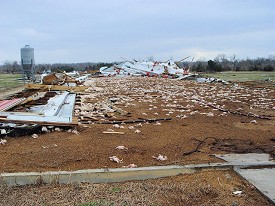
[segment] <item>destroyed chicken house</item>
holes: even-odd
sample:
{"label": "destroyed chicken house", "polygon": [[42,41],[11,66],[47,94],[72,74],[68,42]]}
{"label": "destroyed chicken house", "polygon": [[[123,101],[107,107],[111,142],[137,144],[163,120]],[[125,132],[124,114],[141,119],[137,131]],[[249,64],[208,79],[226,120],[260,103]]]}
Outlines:
{"label": "destroyed chicken house", "polygon": [[179,63],[189,57],[187,57],[177,62],[170,60],[169,60],[165,62],[151,61],[127,61],[117,64],[112,65],[114,66],[108,67],[101,67],[100,70],[101,74],[105,76],[123,76],[127,75],[138,76],[161,76],[165,77],[172,76],[175,78],[181,78],[184,76],[188,75],[190,69],[186,68],[180,68]]}
{"label": "destroyed chicken house", "polygon": [[[89,100],[93,99],[96,93],[101,92],[93,88],[91,79],[97,76],[87,74],[79,75],[79,73],[74,71],[69,73],[63,72],[56,73],[46,72],[42,74],[40,83],[27,83],[23,91],[12,95],[0,101],[0,122],[1,134],[5,135],[18,136],[22,134],[16,131],[21,130],[25,131],[22,135],[34,132],[29,128],[35,128],[34,131],[43,126],[47,126],[51,128],[58,127],[74,127],[80,124],[100,123],[103,124],[113,124],[147,122],[156,122],[166,120],[171,120],[171,118],[131,118],[132,114],[118,107],[117,104],[128,103],[132,101],[131,97],[122,97],[118,95],[95,103],[90,103]],[[179,80],[194,79],[200,82],[220,82],[227,85],[225,81],[212,78],[199,78],[196,73],[191,73],[188,68],[180,68],[179,63],[189,57],[187,57],[177,62],[170,60],[165,62],[141,61],[125,61],[119,64],[115,64],[110,67],[100,67],[100,77],[121,77],[134,76],[152,77],[175,78]],[[196,99],[192,101],[201,101]],[[224,111],[220,107],[219,110]]]}
{"label": "destroyed chicken house", "polygon": [[[41,84],[29,83],[25,85],[25,90],[10,96],[0,101],[0,128],[2,128],[2,133],[5,134],[14,136],[20,135],[20,132],[16,135],[16,132],[11,132],[21,128],[28,128],[28,132],[32,128],[36,128],[42,125],[53,127],[54,126],[77,126],[79,122],[86,123],[99,120],[99,116],[96,114],[85,113],[85,106],[80,99],[79,94],[83,93],[89,88],[84,85],[89,75],[81,75],[77,72],[68,73],[64,72],[56,73],[46,72],[41,75]],[[169,60],[165,62],[151,62],[145,61],[141,62],[135,61],[133,62],[127,61],[108,67],[103,67],[99,69],[102,76],[157,76],[179,78],[179,79],[196,75],[194,74],[188,74],[189,70],[181,68],[174,62]],[[112,104],[119,100],[116,97],[107,101],[103,102],[100,109],[105,114],[103,116],[108,118],[107,124],[112,120],[116,123],[121,123],[124,118],[113,118],[114,111],[122,116],[131,115]],[[98,113],[99,109],[96,104],[93,109]],[[143,120],[135,120],[135,122],[143,122]],[[82,104],[82,110],[80,110],[80,104]],[[157,121],[148,119],[148,121]]]}
{"label": "destroyed chicken house", "polygon": [[[3,100],[0,101],[0,122],[1,134],[5,134],[13,136],[20,136],[20,129],[22,130],[31,132],[33,128],[37,128],[43,125],[52,127],[55,126],[76,126],[78,123],[77,119],[74,115],[74,108],[77,103],[77,93],[80,92],[85,91],[86,87],[82,85],[80,81],[64,73],[58,74],[54,73],[46,76],[42,79],[43,84],[32,84],[30,83],[25,85],[25,89],[21,92],[12,95]],[[83,76],[82,78],[87,78],[87,76]],[[26,134],[24,131],[22,135]]]}
{"label": "destroyed chicken house", "polygon": [[[176,67],[173,63],[133,62],[127,61],[108,68],[100,68],[101,76],[63,72],[43,74],[40,83],[27,83],[23,91],[9,96],[0,101],[0,141],[2,152],[0,156],[3,160],[0,165],[2,172],[8,172],[7,177],[12,172],[46,172],[34,174],[45,182],[51,180],[45,174],[67,175],[66,179],[59,178],[62,183],[75,181],[92,182],[99,180],[97,172],[94,178],[86,178],[91,170],[101,171],[102,181],[106,181],[106,176],[112,173],[113,169],[127,173],[131,171],[136,175],[130,175],[126,178],[137,177],[135,172],[141,171],[142,175],[150,173],[150,167],[153,175],[159,174],[155,167],[164,172],[171,171],[171,167],[176,164],[174,168],[177,172],[181,169],[191,170],[202,167],[208,169],[214,167],[222,169],[230,169],[249,164],[249,155],[257,167],[264,164],[275,165],[274,160],[275,155],[274,126],[275,109],[274,94],[274,85],[267,83],[260,84],[248,83],[231,83],[211,78],[198,78],[197,75]],[[237,163],[225,163],[220,160],[231,155],[236,152]],[[33,184],[30,178],[26,181],[11,182],[7,179],[7,184]],[[187,77],[193,76],[196,81],[189,81]],[[264,156],[264,161],[258,161],[258,157]],[[244,173],[248,172],[243,169],[237,171]],[[14,137],[25,136],[21,138],[10,138],[6,136]],[[239,164],[242,155],[245,159]],[[266,153],[257,155],[250,153]],[[120,178],[114,177],[114,181]]]}

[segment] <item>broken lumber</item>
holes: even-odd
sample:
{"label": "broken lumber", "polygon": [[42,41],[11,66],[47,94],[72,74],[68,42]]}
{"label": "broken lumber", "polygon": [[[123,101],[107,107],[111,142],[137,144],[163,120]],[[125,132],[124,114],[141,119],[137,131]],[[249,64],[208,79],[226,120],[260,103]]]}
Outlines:
{"label": "broken lumber", "polygon": [[[271,117],[265,116],[262,115],[262,116],[250,113],[242,113],[238,111],[231,111],[231,110],[218,107],[210,103],[206,103],[202,102],[199,98],[194,98],[192,99],[198,101],[196,102],[201,102],[202,105],[208,106],[223,112],[225,112],[237,115],[251,117],[262,119],[271,120]],[[183,95],[187,98],[189,97],[187,95]]]}
{"label": "broken lumber", "polygon": [[39,121],[23,120],[13,120],[5,118],[0,118],[0,122],[8,123],[25,124],[35,124],[39,125],[54,126],[74,126],[78,125],[78,121],[73,116],[72,121],[73,122],[57,122],[43,121]]}
{"label": "broken lumber", "polygon": [[50,85],[34,84],[26,84],[25,87],[27,89],[32,89],[45,90],[49,91],[52,90],[63,91],[78,92],[82,92],[86,90],[88,88],[85,86],[70,86],[54,85]]}
{"label": "broken lumber", "polygon": [[271,118],[267,116],[263,116],[262,114],[262,116],[250,113],[242,113],[238,111],[233,111],[228,109],[224,109],[216,106],[212,104],[206,104],[206,105],[215,109],[218,109],[220,111],[229,113],[238,115],[243,116],[252,117],[262,119],[271,120]]}
{"label": "broken lumber", "polygon": [[157,119],[140,119],[136,120],[122,121],[114,121],[106,122],[108,121],[104,122],[96,122],[96,124],[124,124],[137,123],[148,122],[150,123],[160,121],[165,121],[172,120],[172,118],[161,118]]}
{"label": "broken lumber", "polygon": [[103,131],[103,134],[125,134],[125,132],[121,132],[109,131]]}

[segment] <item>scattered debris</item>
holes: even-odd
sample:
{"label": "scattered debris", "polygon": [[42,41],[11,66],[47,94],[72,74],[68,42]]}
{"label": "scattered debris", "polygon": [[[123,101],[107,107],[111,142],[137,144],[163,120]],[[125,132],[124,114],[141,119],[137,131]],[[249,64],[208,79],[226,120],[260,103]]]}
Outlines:
{"label": "scattered debris", "polygon": [[224,80],[210,77],[210,78],[199,77],[195,79],[197,80],[196,81],[200,83],[208,83],[219,82],[227,85],[230,83]]}
{"label": "scattered debris", "polygon": [[103,134],[125,134],[125,132],[121,132],[109,131],[103,131]]}
{"label": "scattered debris", "polygon": [[242,191],[234,191],[233,194],[236,195],[241,195],[242,193]]}
{"label": "scattered debris", "polygon": [[53,145],[42,146],[43,149],[51,148],[56,147],[58,146],[55,144],[51,144]]}
{"label": "scattered debris", "polygon": [[153,156],[152,157],[160,161],[164,161],[168,159],[167,156],[162,156],[164,155],[159,154],[157,157]]}
{"label": "scattered debris", "polygon": [[[171,118],[167,118],[151,119],[145,119],[141,118],[143,119],[132,120],[122,121],[111,121],[97,122],[97,124],[125,124],[140,123],[151,123],[159,121],[168,121],[173,119]],[[135,128],[132,128],[130,125],[130,129],[133,129]]]}
{"label": "scattered debris", "polygon": [[62,132],[61,128],[57,127],[53,130],[60,132],[61,130]]}
{"label": "scattered debris", "polygon": [[122,166],[122,168],[134,168],[138,167],[138,166],[134,164],[130,164],[126,166]]}
{"label": "scattered debris", "polygon": [[121,150],[128,150],[128,148],[124,146],[118,146],[114,149]]}
{"label": "scattered debris", "polygon": [[252,123],[257,124],[257,121],[256,120],[253,120],[249,122]]}
{"label": "scattered debris", "polygon": [[1,129],[0,132],[1,135],[3,135],[7,134],[7,131],[5,129]]}
{"label": "scattered debris", "polygon": [[7,142],[8,141],[4,139],[0,139],[0,143],[1,145],[5,145]]}
{"label": "scattered debris", "polygon": [[114,124],[113,127],[118,128],[120,128],[120,125],[116,124]]}
{"label": "scattered debris", "polygon": [[42,132],[49,132],[49,131],[46,126],[43,126],[41,129]]}
{"label": "scattered debris", "polygon": [[81,133],[79,132],[75,129],[70,132],[77,135],[78,135]]}
{"label": "scattered debris", "polygon": [[110,159],[110,160],[117,163],[122,163],[123,161],[123,159],[120,160],[117,156],[112,156],[108,158]]}
{"label": "scattered debris", "polygon": [[134,126],[137,128],[141,128],[142,127],[142,123],[139,123]]}

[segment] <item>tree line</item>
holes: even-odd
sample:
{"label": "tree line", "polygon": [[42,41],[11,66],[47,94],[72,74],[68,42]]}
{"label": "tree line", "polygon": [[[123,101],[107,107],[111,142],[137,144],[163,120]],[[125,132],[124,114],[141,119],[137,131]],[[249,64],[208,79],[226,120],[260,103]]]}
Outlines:
{"label": "tree line", "polygon": [[[202,72],[211,72],[234,71],[275,71],[275,56],[270,56],[267,58],[263,58],[249,59],[251,58],[243,59],[237,59],[236,55],[231,55],[233,56],[228,57],[224,54],[219,54],[216,58],[208,60],[205,59],[201,59],[194,62],[182,62],[178,63],[181,67],[190,68],[191,71]],[[98,63],[92,63],[89,62],[85,63],[71,63],[63,64],[59,63],[53,64],[39,64],[35,65],[35,73],[43,73],[43,71],[51,70],[53,72],[58,72],[63,71],[70,72],[75,70],[78,71],[95,71],[104,66],[108,67],[119,62],[107,63],[102,62]],[[21,73],[22,69],[20,64],[16,61],[5,61],[0,67],[0,73]]]}
{"label": "tree line", "polygon": [[[98,63],[91,63],[87,62],[89,63],[66,63],[44,64],[39,64],[35,65],[35,73],[41,74],[42,73],[49,70],[52,72],[60,72],[67,71],[65,72],[80,71],[95,71],[104,66],[110,66],[114,64],[112,63],[102,63],[104,62]],[[22,71],[22,66],[16,61],[4,61],[2,65],[0,65],[0,73],[21,73]]]}
{"label": "tree line", "polygon": [[203,72],[213,72],[232,71],[275,71],[275,56],[269,56],[268,58],[244,59],[237,59],[235,55],[228,57],[224,54],[220,54],[213,60],[204,61],[206,60],[199,60],[193,63],[189,64],[189,68],[190,67],[192,71]]}

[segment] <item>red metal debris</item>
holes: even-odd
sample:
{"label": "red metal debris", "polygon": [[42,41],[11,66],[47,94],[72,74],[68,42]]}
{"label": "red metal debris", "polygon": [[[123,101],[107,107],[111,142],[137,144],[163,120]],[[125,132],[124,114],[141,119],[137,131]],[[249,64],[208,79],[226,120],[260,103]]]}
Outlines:
{"label": "red metal debris", "polygon": [[0,111],[5,111],[19,104],[24,100],[26,99],[24,98],[17,98],[9,100],[4,100],[0,101]]}

